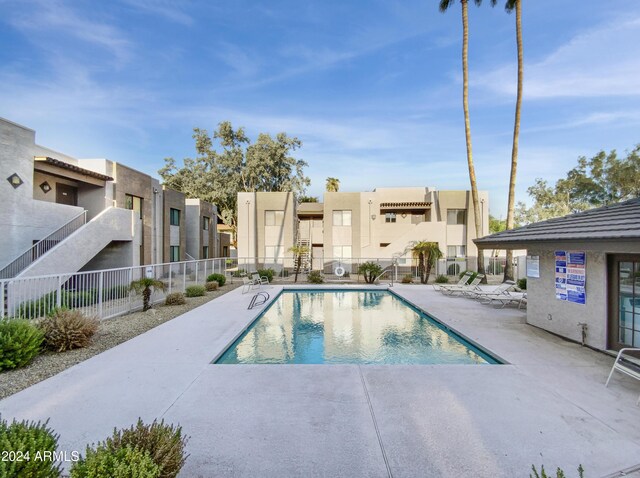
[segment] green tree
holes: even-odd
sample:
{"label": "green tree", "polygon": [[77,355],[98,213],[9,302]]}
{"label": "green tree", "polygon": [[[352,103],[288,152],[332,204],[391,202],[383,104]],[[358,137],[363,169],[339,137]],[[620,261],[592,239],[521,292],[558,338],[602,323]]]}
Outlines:
{"label": "green tree", "polygon": [[[463,39],[462,54],[463,86],[463,105],[465,128],[465,134],[467,154],[467,159],[472,198],[475,223],[476,237],[482,237],[482,232],[481,228],[482,222],[478,194],[478,190],[472,151],[472,147],[468,97],[468,39],[469,35],[468,28],[468,0],[460,0],[462,11]],[[455,0],[440,0],[439,6],[440,12],[444,12],[455,3]],[[484,258],[482,253],[478,253],[477,262],[477,269],[479,273],[484,273]],[[473,0],[476,5],[480,6],[483,0]],[[486,277],[482,281],[486,283]]]}
{"label": "green tree", "polygon": [[150,301],[152,289],[164,291],[165,285],[163,282],[153,278],[141,278],[141,279],[131,282],[130,289],[136,293],[142,293],[143,301],[143,311],[147,311],[151,308]]}
{"label": "green tree", "polygon": [[302,256],[309,252],[309,248],[306,246],[297,245],[289,248],[288,251],[293,253],[294,255],[295,269],[295,273],[294,282],[296,282],[300,271],[302,260]]}
{"label": "green tree", "polygon": [[298,202],[301,203],[317,203],[319,202],[318,197],[306,196],[301,196],[298,198]]}
{"label": "green tree", "polygon": [[340,180],[336,178],[330,177],[329,176],[326,180],[326,191],[329,192],[338,192],[339,190]]}
{"label": "green tree", "polygon": [[619,157],[615,150],[608,153],[601,151],[591,158],[579,157],[577,166],[567,172],[566,177],[559,179],[552,187],[544,180],[537,178],[535,184],[527,189],[528,194],[533,200],[533,205],[529,208],[522,202],[518,203],[515,213],[515,224],[524,225],[557,217],[634,198],[640,196],[640,143],[624,157]]}
{"label": "green tree", "polygon": [[[517,91],[514,124],[509,187],[506,226],[507,230],[513,229],[514,225],[515,205],[515,195],[519,139],[521,110],[523,87],[523,53],[522,30],[522,0],[507,0],[505,7],[510,14],[515,9],[517,56]],[[513,280],[513,252],[509,248],[506,252],[506,262],[503,281]]]}
{"label": "green tree", "polygon": [[492,234],[504,231],[506,228],[506,220],[499,219],[491,215],[489,215],[489,232]]}
{"label": "green tree", "polygon": [[410,247],[410,249],[414,255],[418,257],[418,274],[420,277],[421,284],[427,284],[431,271],[437,260],[443,257],[443,254],[437,242],[432,242],[423,240],[421,241],[413,242]]}
{"label": "green tree", "polygon": [[303,173],[307,163],[292,156],[293,152],[301,147],[301,141],[284,133],[279,133],[273,138],[268,134],[260,133],[255,143],[251,143],[242,127],[235,130],[230,122],[226,121],[220,123],[211,137],[206,130],[194,128],[194,135],[197,157],[184,159],[182,167],[178,167],[174,158],[165,158],[165,166],[158,171],[166,185],[184,193],[189,197],[199,198],[215,204],[221,221],[232,229],[234,246],[236,243],[237,225],[237,193],[243,191],[251,192],[262,191],[283,191],[303,194],[310,181]]}

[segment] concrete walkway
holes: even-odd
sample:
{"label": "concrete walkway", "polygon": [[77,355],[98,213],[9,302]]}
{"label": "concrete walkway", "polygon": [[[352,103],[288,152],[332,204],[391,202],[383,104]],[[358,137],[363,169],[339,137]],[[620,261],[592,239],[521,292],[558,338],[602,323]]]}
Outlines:
{"label": "concrete walkway", "polygon": [[[83,450],[86,444],[106,438],[114,428],[128,426],[141,417],[148,422],[158,417],[180,425],[191,438],[188,446],[189,458],[181,476],[276,477],[288,476],[411,477],[527,477],[532,464],[564,468],[570,478],[581,462],[588,478],[604,476],[640,464],[640,407],[635,406],[640,384],[618,376],[606,390],[603,385],[614,359],[572,344],[523,323],[525,312],[484,306],[471,300],[443,297],[428,286],[398,286],[394,291],[511,363],[507,365],[433,365],[399,366],[317,365],[211,365],[210,361],[249,325],[259,311],[246,311],[250,298],[238,289],[0,402],[2,418],[50,419],[50,425],[61,435],[60,450]],[[282,288],[274,285],[267,289],[273,298]]]}

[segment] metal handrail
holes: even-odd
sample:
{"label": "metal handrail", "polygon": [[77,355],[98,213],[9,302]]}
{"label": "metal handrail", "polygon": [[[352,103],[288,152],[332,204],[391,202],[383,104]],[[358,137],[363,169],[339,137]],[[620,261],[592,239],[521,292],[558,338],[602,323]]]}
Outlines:
{"label": "metal handrail", "polygon": [[[393,265],[387,267],[374,279],[373,283],[375,284],[376,281],[378,281],[378,279],[388,272],[393,272],[393,269],[390,269],[395,266]],[[390,285],[392,288],[394,284],[394,274],[391,274]]]}
{"label": "metal handrail", "polygon": [[[270,297],[268,293],[266,292],[257,292],[252,298],[248,307],[248,311],[255,307],[265,304],[269,299]],[[258,298],[262,298],[262,302],[258,302]]]}
{"label": "metal handrail", "polygon": [[0,272],[0,279],[5,278],[11,278],[16,276],[43,255],[80,228],[86,224],[87,212],[85,209],[84,211],[44,238],[35,244],[2,269]]}

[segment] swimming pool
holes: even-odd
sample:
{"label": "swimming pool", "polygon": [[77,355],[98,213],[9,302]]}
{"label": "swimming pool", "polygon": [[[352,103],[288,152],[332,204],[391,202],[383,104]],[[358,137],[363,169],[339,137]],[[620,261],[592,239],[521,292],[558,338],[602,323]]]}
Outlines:
{"label": "swimming pool", "polygon": [[238,339],[216,360],[216,364],[467,364],[497,364],[497,360],[468,342],[388,290],[284,290]]}

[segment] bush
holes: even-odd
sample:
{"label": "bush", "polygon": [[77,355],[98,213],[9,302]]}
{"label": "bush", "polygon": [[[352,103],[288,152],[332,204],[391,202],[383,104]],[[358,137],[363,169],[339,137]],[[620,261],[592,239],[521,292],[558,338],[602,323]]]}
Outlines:
{"label": "bush", "polygon": [[440,274],[442,275],[438,275],[435,279],[435,283],[441,284],[445,284],[449,282],[448,276]]}
{"label": "bush", "polygon": [[408,274],[404,275],[401,281],[404,284],[411,284],[413,281],[412,275],[411,274]]}
{"label": "bush", "polygon": [[113,451],[106,449],[105,447],[99,446],[95,451],[87,447],[86,456],[73,464],[70,473],[70,478],[101,478],[105,477],[116,478],[158,478],[160,475],[159,467],[154,463],[149,453],[147,452],[129,447],[123,448]]}
{"label": "bush", "polygon": [[181,292],[174,292],[176,293],[171,293],[166,296],[165,301],[165,305],[171,306],[172,305],[182,305],[186,303],[185,295]]}
{"label": "bush", "polygon": [[[531,478],[552,478],[554,475],[548,475],[542,465],[540,475],[535,466],[536,465],[532,465],[532,469],[533,473],[528,476]],[[563,470],[557,467],[555,478],[567,478]],[[584,470],[581,464],[577,468],[579,478],[583,478],[584,474]]]}
{"label": "bush", "polygon": [[21,367],[28,364],[39,354],[43,340],[43,333],[40,329],[24,319],[2,319],[0,322],[0,371]]}
{"label": "bush", "polygon": [[215,291],[218,289],[219,285],[217,281],[210,281],[205,283],[205,289],[208,291]]}
{"label": "bush", "polygon": [[467,281],[468,283],[474,280],[478,274],[478,273],[474,271],[463,271],[459,273],[458,276],[460,279],[468,272],[471,274]]}
{"label": "bush", "polygon": [[98,329],[99,323],[97,319],[86,316],[78,310],[72,310],[61,308],[56,308],[39,325],[44,334],[44,345],[48,348],[57,352],[62,352],[78,348],[83,348],[90,344],[92,337]]}
{"label": "bush", "polygon": [[276,272],[276,271],[270,268],[266,269],[258,269],[257,273],[258,273],[260,277],[264,276],[268,278],[269,283],[271,283]]}
{"label": "bush", "polygon": [[[54,459],[37,459],[43,457],[44,452],[54,453],[57,449],[59,436],[47,427],[47,423],[22,421],[18,422],[14,419],[11,424],[4,420],[0,420],[0,450],[10,454],[15,453],[15,459],[0,459],[0,477],[19,477],[50,478],[59,477],[61,473],[60,465]],[[24,458],[21,462],[20,457]]]}
{"label": "bush", "polygon": [[189,286],[185,289],[185,293],[186,297],[197,297],[204,296],[206,292],[206,290],[204,286],[196,285],[191,285],[193,286]]}
{"label": "bush", "polygon": [[218,282],[218,283],[220,287],[224,286],[224,285],[226,281],[226,277],[222,274],[213,273],[215,274],[211,274],[207,277],[206,282],[210,282],[214,281]]}
{"label": "bush", "polygon": [[517,287],[522,290],[526,290],[527,288],[527,278],[523,278],[518,280],[517,281]]}
{"label": "bush", "polygon": [[377,263],[373,262],[366,262],[361,264],[358,268],[358,274],[362,274],[365,280],[365,282],[370,284],[374,282],[377,277],[381,274],[383,270],[381,266]]}
{"label": "bush", "polygon": [[[99,444],[96,450],[87,449],[87,459],[91,453],[106,453],[113,455],[122,450],[135,450],[148,457],[157,469],[157,474],[143,476],[157,476],[163,478],[175,478],[187,459],[184,453],[188,438],[183,436],[181,427],[177,427],[156,421],[149,425],[145,425],[140,418],[136,425],[124,430],[115,430],[112,436]],[[71,477],[93,476],[83,474],[73,475],[73,467]]]}
{"label": "bush", "polygon": [[310,271],[307,277],[308,282],[311,283],[316,284],[320,284],[324,282],[324,278],[321,272],[317,270],[313,271]]}

